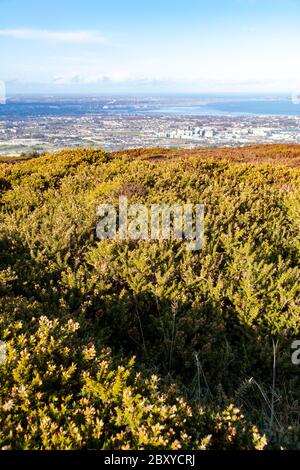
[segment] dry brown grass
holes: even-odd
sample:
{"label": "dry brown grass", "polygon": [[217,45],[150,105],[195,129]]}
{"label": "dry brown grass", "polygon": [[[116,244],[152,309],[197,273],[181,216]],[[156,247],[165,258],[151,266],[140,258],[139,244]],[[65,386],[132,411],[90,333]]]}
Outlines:
{"label": "dry brown grass", "polygon": [[[184,159],[192,157],[196,157],[200,159],[213,159],[234,162],[242,162],[254,164],[269,163],[282,165],[290,167],[300,167],[300,144],[267,144],[233,148],[197,148],[189,150],[185,149],[181,149],[141,148],[111,152],[110,155],[115,156],[128,155],[134,158],[139,158],[159,163],[167,160]],[[30,158],[18,157],[6,157],[0,157],[0,163],[12,163],[17,164],[27,160]]]}
{"label": "dry brown grass", "polygon": [[134,158],[141,158],[155,162],[162,162],[166,160],[180,159],[193,157],[197,157],[201,159],[213,159],[225,161],[250,163],[254,164],[267,163],[278,164],[291,167],[296,167],[300,166],[300,144],[267,144],[265,145],[260,145],[232,148],[198,148],[189,150],[181,149],[143,149],[125,150],[116,152],[112,152],[112,155],[121,155],[123,154],[130,155]]}

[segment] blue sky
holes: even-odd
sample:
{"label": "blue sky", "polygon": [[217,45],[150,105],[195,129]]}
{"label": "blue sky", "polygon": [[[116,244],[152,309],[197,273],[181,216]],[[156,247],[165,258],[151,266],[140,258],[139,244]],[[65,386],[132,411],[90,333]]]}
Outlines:
{"label": "blue sky", "polygon": [[290,91],[300,79],[300,0],[138,0],[53,0],[49,1],[31,0],[0,0],[0,80],[5,81],[8,91],[15,92],[100,92],[223,92]]}

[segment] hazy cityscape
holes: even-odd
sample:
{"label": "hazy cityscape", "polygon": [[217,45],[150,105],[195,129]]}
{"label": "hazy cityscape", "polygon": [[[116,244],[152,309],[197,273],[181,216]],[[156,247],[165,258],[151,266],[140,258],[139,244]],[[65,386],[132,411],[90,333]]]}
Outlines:
{"label": "hazy cityscape", "polygon": [[[289,116],[280,114],[283,101],[273,99],[240,101],[221,100],[216,104],[213,99],[205,101],[169,98],[106,98],[98,99],[84,98],[71,99],[53,98],[12,100],[0,107],[0,155],[18,155],[23,153],[52,151],[64,148],[89,147],[113,150],[141,147],[169,147],[188,148],[212,146],[239,146],[263,143],[300,142],[300,116],[294,115]],[[274,103],[277,107],[276,114],[255,114],[243,111],[254,104],[261,108],[263,103],[265,112],[274,112]],[[232,103],[236,106],[244,105],[239,112],[230,112],[226,110],[226,104],[231,111]],[[300,107],[294,105],[291,109],[294,113]]]}

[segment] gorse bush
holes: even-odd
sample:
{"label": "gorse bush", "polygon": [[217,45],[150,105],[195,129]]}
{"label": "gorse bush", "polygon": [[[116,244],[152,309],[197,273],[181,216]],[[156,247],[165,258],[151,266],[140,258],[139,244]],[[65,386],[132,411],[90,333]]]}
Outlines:
{"label": "gorse bush", "polygon": [[[269,446],[297,447],[299,443],[299,372],[290,359],[290,342],[299,335],[300,319],[299,223],[299,147],[269,146],[253,149],[201,151],[180,158],[180,152],[146,150],[108,154],[94,150],[65,151],[18,163],[0,165],[0,303],[1,339],[7,343],[7,362],[0,367],[1,393],[1,446],[13,448],[264,448],[268,435]],[[179,241],[99,241],[96,237],[96,207],[101,203],[117,204],[120,194],[143,204],[188,202],[205,204],[205,242],[201,251],[189,252]],[[278,341],[276,389],[272,388],[273,341]]]}
{"label": "gorse bush", "polygon": [[124,365],[115,366],[108,351],[97,352],[94,344],[89,341],[85,344],[82,337],[78,334],[79,324],[71,319],[65,322],[41,316],[29,318],[29,314],[40,314],[38,305],[28,303],[21,299],[14,299],[14,315],[2,304],[2,314],[0,322],[1,333],[7,344],[7,359],[5,364],[0,366],[1,377],[0,382],[1,417],[0,448],[5,449],[146,449],[166,448],[170,449],[189,448],[226,448],[237,447],[259,449],[264,448],[266,441],[253,426],[249,425],[239,411],[232,406],[221,412],[216,413],[198,406],[193,409],[181,398],[173,393],[161,393],[158,389],[158,378],[154,376],[144,380],[139,373],[135,372],[133,359]]}

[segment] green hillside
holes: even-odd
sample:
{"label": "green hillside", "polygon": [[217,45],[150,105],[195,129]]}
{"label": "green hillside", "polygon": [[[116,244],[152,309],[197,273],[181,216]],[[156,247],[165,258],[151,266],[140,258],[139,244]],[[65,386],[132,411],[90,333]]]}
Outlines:
{"label": "green hillside", "polygon": [[[231,149],[170,150],[154,149],[125,151],[108,154],[95,150],[69,150],[24,161],[4,159],[0,163],[0,338],[6,345],[6,359],[0,367],[0,448],[25,449],[239,449],[300,448],[300,367],[291,363],[292,341],[300,337],[300,145],[279,145]],[[205,205],[205,240],[202,250],[189,252],[179,240],[128,241],[98,240],[96,236],[97,206],[102,203],[117,205],[121,195],[126,195],[131,203],[200,203]]]}

